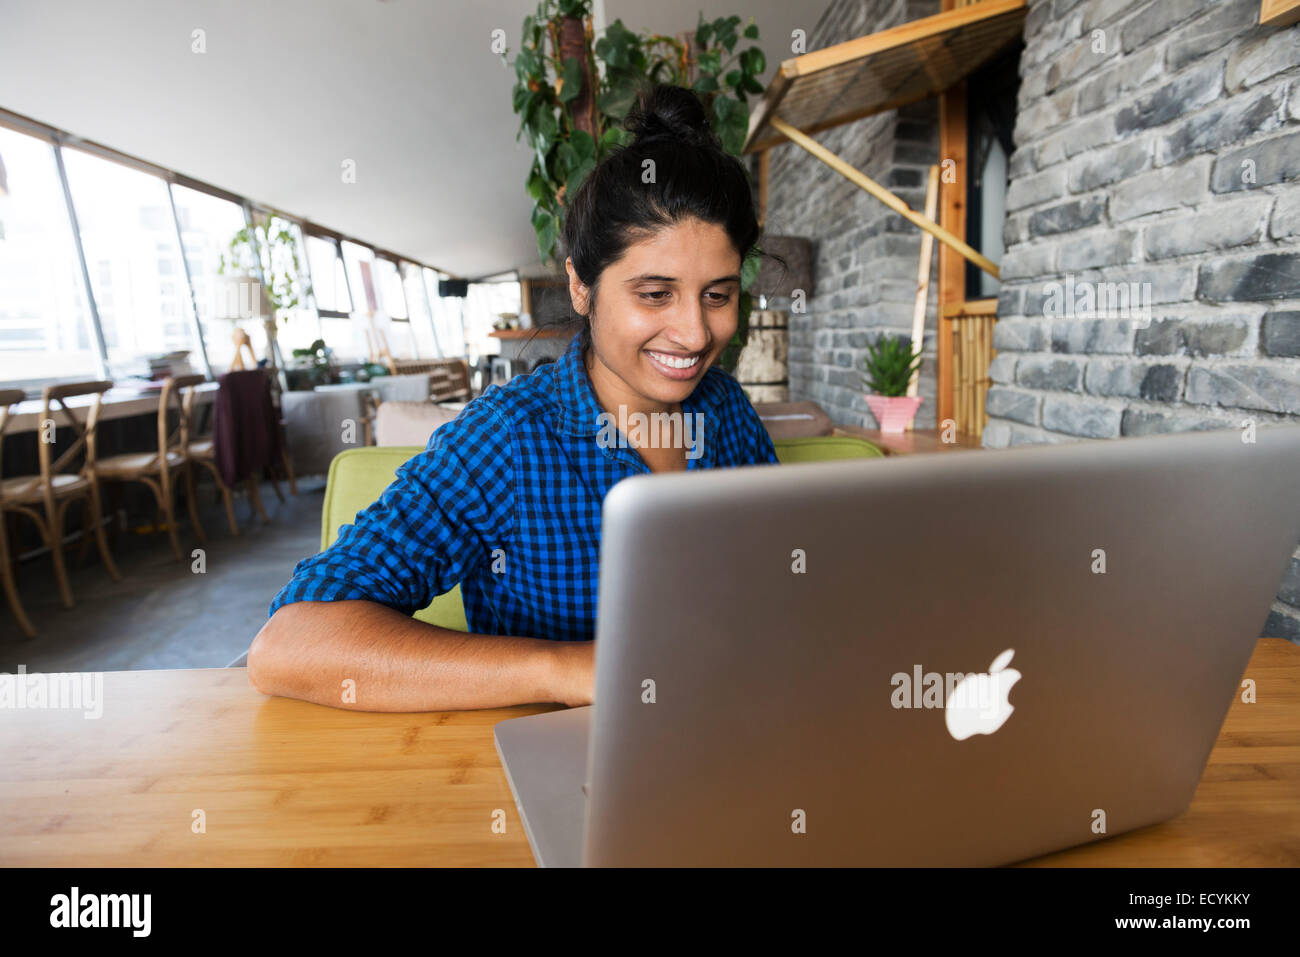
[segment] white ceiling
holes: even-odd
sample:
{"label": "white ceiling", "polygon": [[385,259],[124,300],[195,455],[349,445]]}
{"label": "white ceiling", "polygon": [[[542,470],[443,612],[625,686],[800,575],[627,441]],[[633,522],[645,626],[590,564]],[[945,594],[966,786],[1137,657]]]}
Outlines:
{"label": "white ceiling", "polygon": [[[461,276],[476,278],[536,264],[537,254],[523,183],[531,160],[525,143],[514,141],[519,119],[511,110],[512,73],[489,48],[492,30],[503,29],[513,49],[523,17],[537,8],[531,0],[0,0],[0,106]],[[627,27],[670,34],[694,27],[700,10],[709,18],[735,14],[758,23],[769,67],[764,81],[789,53],[791,31],[798,26],[810,34],[829,1],[753,0],[597,0],[597,26],[621,18]],[[355,160],[356,183],[343,183],[343,161]],[[206,53],[191,52],[196,29],[205,31]]]}

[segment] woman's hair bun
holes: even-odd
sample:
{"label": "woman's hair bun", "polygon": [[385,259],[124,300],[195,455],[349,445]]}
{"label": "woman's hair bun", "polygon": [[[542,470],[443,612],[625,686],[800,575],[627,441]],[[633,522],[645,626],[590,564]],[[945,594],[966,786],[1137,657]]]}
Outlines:
{"label": "woman's hair bun", "polygon": [[636,144],[662,139],[720,148],[720,142],[712,129],[704,105],[696,93],[688,88],[665,84],[656,84],[641,91],[634,106],[629,110],[624,122],[625,128],[634,135]]}

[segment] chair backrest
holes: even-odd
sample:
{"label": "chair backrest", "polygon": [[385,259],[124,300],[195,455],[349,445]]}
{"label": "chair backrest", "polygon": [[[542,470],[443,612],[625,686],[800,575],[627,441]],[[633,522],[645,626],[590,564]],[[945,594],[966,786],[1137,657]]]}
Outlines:
{"label": "chair backrest", "polygon": [[884,457],[883,451],[871,442],[852,436],[833,436],[811,436],[774,439],[773,444],[779,461],[784,464],[858,458],[869,458]]}
{"label": "chair backrest", "polygon": [[[93,468],[95,457],[95,441],[103,394],[114,386],[111,381],[88,381],[49,385],[42,390],[42,417],[38,427],[38,457],[42,482],[49,494],[53,476],[69,470],[78,453],[82,456],[82,463],[75,471],[84,474]],[[59,424],[55,418],[56,411],[61,413],[75,437],[72,443],[57,459],[53,457],[53,434],[47,439],[45,431],[50,426],[57,430]],[[94,397],[86,413],[84,421],[80,420],[65,400],[89,395]]]}
{"label": "chair backrest", "polygon": [[[25,400],[26,396],[22,389],[6,389],[0,391],[0,478],[3,477],[2,455],[3,451],[3,438],[13,406]],[[3,486],[0,484],[0,499],[3,499]]]}
{"label": "chair backrest", "polygon": [[[341,526],[353,521],[358,513],[376,500],[394,479],[397,469],[410,459],[425,450],[422,445],[364,447],[342,451],[331,461],[322,509],[321,550],[328,548],[336,539]],[[778,440],[773,443],[781,463],[850,458],[869,458],[883,455],[876,446],[861,439],[845,436],[820,437]],[[469,630],[463,606],[461,588],[458,583],[452,590],[436,597],[428,607],[417,612],[415,618],[439,626],[464,632]]]}
{"label": "chair backrest", "polygon": [[[424,450],[422,446],[367,447],[345,450],[335,457],[330,465],[322,510],[321,550],[326,549],[336,540],[340,526],[354,521],[357,513],[375,501],[394,479],[396,470],[407,461]],[[463,606],[460,584],[451,590],[435,598],[428,607],[417,612],[413,617],[428,623],[463,632],[469,630]]]}
{"label": "chair backrest", "polygon": [[380,446],[425,446],[436,429],[457,417],[457,411],[444,408],[430,401],[390,401],[379,402],[375,409],[373,423],[374,444]]}
{"label": "chair backrest", "polygon": [[[168,376],[164,381],[160,395],[157,424],[158,456],[160,461],[168,452],[186,453],[192,430],[193,396],[195,387],[207,380],[201,373],[177,376]],[[174,428],[169,428],[172,411],[176,412]]]}

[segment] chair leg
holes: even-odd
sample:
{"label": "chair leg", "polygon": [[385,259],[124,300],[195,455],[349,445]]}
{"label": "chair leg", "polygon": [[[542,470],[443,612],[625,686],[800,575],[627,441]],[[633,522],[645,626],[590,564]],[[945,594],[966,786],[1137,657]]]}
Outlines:
{"label": "chair leg", "polygon": [[2,584],[6,599],[15,619],[23,633],[29,638],[35,638],[37,633],[27,616],[21,602],[13,575],[12,565],[8,547],[8,539],[2,522],[0,522],[0,584]]}
{"label": "chair leg", "polygon": [[274,469],[268,469],[268,476],[274,491],[278,499],[281,503],[285,503],[285,497],[274,474]]}
{"label": "chair leg", "polygon": [[296,484],[296,479],[291,460],[289,456],[286,444],[282,442],[281,451],[281,457],[284,468],[287,475],[291,493],[296,496],[300,493]]}
{"label": "chair leg", "polygon": [[218,488],[225,507],[229,527],[233,538],[239,536],[239,529],[234,512],[233,495],[231,489],[225,485],[224,481],[218,480]]}
{"label": "chair leg", "polygon": [[95,518],[95,536],[98,549],[101,559],[111,579],[118,582],[122,581],[122,576],[113,559],[105,532],[102,511],[102,505],[98,483],[92,481],[90,489],[89,506],[93,511]]}
{"label": "chair leg", "polygon": [[[143,479],[143,484],[147,485],[153,493],[156,501],[156,510],[162,522],[165,520],[170,543],[174,556],[178,561],[183,559],[176,530],[169,486],[165,487],[148,479]],[[155,522],[155,527],[161,522]]]}
{"label": "chair leg", "polygon": [[228,524],[232,537],[238,537],[239,529],[235,515],[232,491],[230,487],[226,485],[215,465],[208,460],[199,460],[200,464],[210,473],[213,479],[215,494],[214,503],[219,502],[224,503]]}
{"label": "chair leg", "polygon": [[64,513],[69,500],[55,502],[48,511],[45,532],[47,546],[50,550],[57,585],[61,603],[66,608],[72,608],[74,604],[64,560],[62,544]]}
{"label": "chair leg", "polygon": [[247,488],[250,500],[255,510],[256,514],[260,516],[263,522],[269,522],[269,518],[265,510],[260,496],[259,483],[256,475],[250,475],[246,481]]}
{"label": "chair leg", "polygon": [[192,463],[187,460],[184,465],[186,488],[186,497],[189,517],[194,532],[201,545],[207,545],[206,535],[201,525],[198,514]]}

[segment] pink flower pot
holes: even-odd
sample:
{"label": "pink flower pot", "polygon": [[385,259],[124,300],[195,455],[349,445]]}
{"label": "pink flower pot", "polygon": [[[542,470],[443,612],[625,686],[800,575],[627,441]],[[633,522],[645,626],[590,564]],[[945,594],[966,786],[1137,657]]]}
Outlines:
{"label": "pink flower pot", "polygon": [[913,420],[922,401],[922,397],[901,397],[866,394],[866,401],[882,432],[900,433],[905,431]]}

